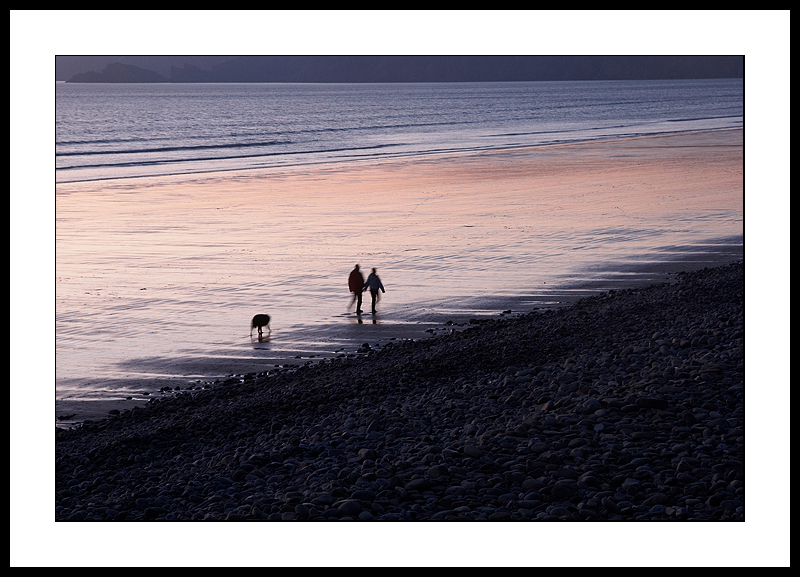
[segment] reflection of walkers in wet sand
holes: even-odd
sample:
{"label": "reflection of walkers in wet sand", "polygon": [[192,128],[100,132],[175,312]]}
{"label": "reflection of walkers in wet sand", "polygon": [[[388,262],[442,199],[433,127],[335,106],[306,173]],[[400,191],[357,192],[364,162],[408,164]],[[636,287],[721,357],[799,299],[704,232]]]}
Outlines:
{"label": "reflection of walkers in wet sand", "polygon": [[385,293],[385,290],[380,279],[376,273],[376,269],[372,267],[372,272],[368,277],[363,290],[369,290],[372,298],[372,315],[376,314],[376,302],[380,299],[379,290]]}
{"label": "reflection of walkers in wet sand", "polygon": [[358,264],[356,264],[354,269],[350,274],[348,283],[350,292],[354,293],[352,300],[348,306],[348,311],[357,300],[356,314],[361,314],[362,312],[361,308],[362,304],[362,294],[364,287],[364,278],[361,272]]}

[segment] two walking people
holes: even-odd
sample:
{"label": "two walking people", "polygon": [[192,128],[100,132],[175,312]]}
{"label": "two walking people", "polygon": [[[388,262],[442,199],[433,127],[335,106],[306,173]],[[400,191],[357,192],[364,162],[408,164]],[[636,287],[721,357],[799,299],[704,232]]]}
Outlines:
{"label": "two walking people", "polygon": [[356,264],[353,270],[350,274],[348,283],[350,292],[354,293],[353,298],[348,307],[348,310],[355,303],[357,303],[356,310],[356,314],[362,314],[362,294],[368,289],[371,294],[371,311],[373,315],[376,314],[376,304],[380,297],[379,292],[385,292],[384,286],[376,272],[376,268],[372,268],[372,272],[365,281],[358,264]]}

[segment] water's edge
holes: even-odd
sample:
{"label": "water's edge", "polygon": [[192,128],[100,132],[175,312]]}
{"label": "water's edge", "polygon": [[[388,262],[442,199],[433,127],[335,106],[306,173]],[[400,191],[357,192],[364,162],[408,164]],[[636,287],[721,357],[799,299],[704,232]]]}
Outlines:
{"label": "water's edge", "polygon": [[[129,393],[55,399],[56,427],[68,428],[87,420],[106,418],[111,410],[121,411],[146,404],[154,398],[193,388],[211,387],[229,378],[242,379],[248,374],[286,370],[336,357],[359,356],[393,341],[424,339],[451,331],[459,331],[485,319],[503,318],[572,305],[580,299],[610,291],[637,288],[673,281],[678,273],[720,266],[744,259],[742,236],[714,240],[719,250],[706,253],[690,253],[677,260],[643,264],[632,264],[619,271],[607,271],[607,276],[590,280],[577,280],[555,287],[546,294],[522,295],[516,298],[485,299],[471,304],[474,308],[460,313],[434,313],[422,316],[417,322],[381,323],[370,314],[360,315],[361,323],[356,323],[354,314],[344,328],[365,330],[352,331],[342,330],[342,325],[314,326],[317,344],[298,350],[277,351],[265,358],[234,358],[223,356],[198,360],[174,359],[171,363],[176,375],[147,378],[136,378],[126,382],[116,381],[115,388]],[[165,364],[163,357],[152,361],[163,371]],[[138,366],[140,370],[149,360],[141,359]],[[336,343],[336,351],[332,352],[332,342]]]}

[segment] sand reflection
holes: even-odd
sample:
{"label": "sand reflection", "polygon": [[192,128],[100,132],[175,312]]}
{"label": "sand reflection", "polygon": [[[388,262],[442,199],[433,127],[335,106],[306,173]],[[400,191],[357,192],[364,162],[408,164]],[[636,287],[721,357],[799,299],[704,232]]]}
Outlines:
{"label": "sand reflection", "polygon": [[[166,359],[284,354],[313,347],[318,353],[350,338],[363,341],[363,336],[338,334],[345,327],[389,327],[421,321],[464,308],[502,311],[549,295],[557,287],[609,278],[633,265],[663,264],[691,252],[708,253],[709,239],[741,239],[743,232],[743,163],[742,130],[727,131],[400,160],[275,169],[243,173],[61,185],[57,186],[57,379],[131,375],[130,360],[145,357]],[[387,288],[377,314],[347,315],[348,275],[356,261],[366,272],[376,267]],[[273,334],[259,342],[247,338],[252,316],[261,312],[271,314]]]}

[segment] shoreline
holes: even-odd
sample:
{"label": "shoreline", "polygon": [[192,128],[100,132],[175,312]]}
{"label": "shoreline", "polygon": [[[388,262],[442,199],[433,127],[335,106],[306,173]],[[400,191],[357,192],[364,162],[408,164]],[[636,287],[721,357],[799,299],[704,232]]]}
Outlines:
{"label": "shoreline", "polygon": [[[139,405],[158,395],[161,387],[185,386],[192,381],[211,381],[258,371],[275,364],[304,364],[311,360],[335,356],[326,343],[346,343],[349,354],[367,340],[384,344],[391,339],[421,339],[444,329],[448,321],[459,324],[512,311],[512,315],[571,303],[581,297],[616,288],[621,289],[665,280],[675,273],[729,262],[743,257],[743,235],[722,239],[724,246],[667,246],[663,252],[642,253],[631,259],[602,263],[578,274],[561,278],[546,275],[544,284],[528,287],[513,295],[471,297],[457,304],[458,314],[446,311],[449,307],[424,309],[387,318],[384,323],[367,331],[353,331],[348,322],[308,326],[309,334],[316,335],[316,344],[307,350],[277,349],[275,357],[242,359],[226,350],[201,358],[152,359],[139,359],[123,368],[132,373],[163,375],[157,378],[131,378],[130,387],[150,394],[134,396],[130,401],[118,398],[105,405],[98,401],[56,400],[57,426],[69,426],[85,419],[93,420],[120,406]],[[264,186],[264,174],[276,175],[284,192],[311,186],[312,194],[321,194],[330,188],[339,193],[349,192],[354,183],[360,181],[356,193],[384,184],[413,192],[446,186],[463,187],[474,195],[492,185],[488,183],[502,177],[510,187],[532,186],[544,191],[553,186],[575,188],[581,195],[591,195],[593,187],[624,183],[631,189],[631,173],[640,169],[627,158],[634,154],[637,159],[653,159],[656,163],[645,178],[658,181],[660,187],[686,187],[685,183],[674,180],[669,162],[685,161],[685,147],[741,147],[742,129],[724,130],[552,145],[523,149],[508,149],[479,153],[466,153],[426,159],[398,159],[322,165],[312,169],[243,171],[235,185],[240,193],[251,195]],[[204,174],[202,187],[215,186],[214,176]],[[570,151],[566,154],[546,155],[547,150]],[[585,166],[577,176],[571,173],[577,166]],[[170,187],[183,180],[178,178],[163,186]],[[372,322],[367,314],[364,323]],[[630,208],[637,211],[635,202]],[[71,419],[57,418],[72,415]]]}
{"label": "shoreline", "polygon": [[219,178],[256,177],[271,173],[289,173],[308,170],[339,170],[351,166],[357,168],[371,168],[400,163],[435,161],[483,156],[522,153],[569,147],[582,147],[653,139],[741,132],[744,135],[744,129],[739,127],[698,129],[662,133],[624,136],[602,137],[583,141],[550,143],[535,145],[523,145],[484,150],[443,151],[401,155],[385,158],[372,158],[352,160],[331,160],[266,167],[252,168],[235,168],[227,170],[213,170],[206,172],[193,172],[158,175],[128,176],[89,180],[56,182],[56,187],[89,186],[103,183],[124,184],[128,181],[150,183],[193,181]]}
{"label": "shoreline", "polygon": [[[374,345],[384,346],[394,341],[422,340],[447,332],[469,328],[471,322],[512,318],[537,310],[544,310],[571,306],[581,299],[599,295],[608,291],[640,288],[663,282],[673,282],[677,275],[711,267],[717,267],[744,259],[743,247],[731,244],[728,252],[716,255],[706,254],[692,260],[679,260],[669,263],[633,266],[631,271],[617,279],[610,278],[599,280],[578,282],[573,285],[556,288],[545,296],[540,296],[539,306],[531,306],[530,296],[522,296],[517,299],[497,299],[480,307],[500,311],[511,310],[509,315],[501,313],[488,316],[473,314],[438,314],[418,322],[385,326],[381,337],[361,336],[351,339],[348,356],[352,356],[366,338]],[[152,388],[154,382],[171,390],[164,392],[152,390],[129,399],[55,399],[56,427],[69,428],[88,420],[95,421],[109,418],[109,411],[122,411],[145,406],[152,401],[173,394],[176,386],[187,391],[187,381],[197,381],[198,388],[220,382],[233,377],[273,369],[278,365],[299,367],[309,363],[314,364],[345,354],[312,352],[293,351],[270,359],[259,359],[230,361],[228,365],[231,370],[224,375],[210,377],[208,373],[196,378],[166,377],[146,382]],[[330,327],[330,333],[338,333],[342,328]],[[369,323],[372,315],[364,314],[365,322]]]}
{"label": "shoreline", "polygon": [[72,430],[56,430],[56,520],[107,520],[307,520],[418,521],[429,520],[642,520],[744,521],[744,267],[742,262],[678,275],[674,282],[595,295],[571,306],[505,320],[489,320],[461,332],[399,344],[352,359],[336,359],[320,365],[261,375],[168,399]]}

